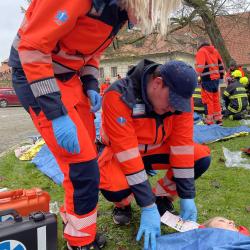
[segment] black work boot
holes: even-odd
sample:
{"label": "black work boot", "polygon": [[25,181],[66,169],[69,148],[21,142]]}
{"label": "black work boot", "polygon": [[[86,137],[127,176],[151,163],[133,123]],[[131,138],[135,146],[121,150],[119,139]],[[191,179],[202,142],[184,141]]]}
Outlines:
{"label": "black work boot", "polygon": [[157,206],[159,212],[161,216],[167,211],[172,212],[170,213],[176,214],[176,212],[174,208],[174,206],[172,202],[168,197],[164,196],[157,196],[156,198],[156,202],[155,202]]}
{"label": "black work boot", "polygon": [[99,250],[103,248],[106,242],[106,237],[103,235],[99,233],[97,233],[95,239],[95,241],[87,245],[83,246],[71,246],[68,244],[67,243],[68,250]]}
{"label": "black work boot", "polygon": [[113,210],[112,216],[113,218],[114,223],[118,225],[129,225],[131,221],[132,215],[131,206],[129,205],[123,208],[115,207]]}

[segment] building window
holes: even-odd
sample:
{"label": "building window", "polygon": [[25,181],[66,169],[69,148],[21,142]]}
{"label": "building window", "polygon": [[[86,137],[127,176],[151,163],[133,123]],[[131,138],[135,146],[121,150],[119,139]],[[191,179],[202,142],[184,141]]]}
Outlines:
{"label": "building window", "polygon": [[117,75],[117,67],[111,67],[111,75],[112,77],[116,77]]}
{"label": "building window", "polygon": [[128,71],[129,70],[135,66],[133,65],[129,65],[128,67]]}
{"label": "building window", "polygon": [[104,69],[105,68],[101,67],[99,69],[99,78],[104,78]]}

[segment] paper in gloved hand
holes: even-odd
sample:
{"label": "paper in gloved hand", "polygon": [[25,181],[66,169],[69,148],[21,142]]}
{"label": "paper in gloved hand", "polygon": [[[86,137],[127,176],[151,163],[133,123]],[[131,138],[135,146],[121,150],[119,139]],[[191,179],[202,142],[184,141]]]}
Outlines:
{"label": "paper in gloved hand", "polygon": [[167,211],[166,211],[162,217],[161,218],[161,222],[174,229],[180,232],[184,232],[195,229],[199,228],[200,225],[198,223],[191,221],[185,221],[180,217],[173,214]]}

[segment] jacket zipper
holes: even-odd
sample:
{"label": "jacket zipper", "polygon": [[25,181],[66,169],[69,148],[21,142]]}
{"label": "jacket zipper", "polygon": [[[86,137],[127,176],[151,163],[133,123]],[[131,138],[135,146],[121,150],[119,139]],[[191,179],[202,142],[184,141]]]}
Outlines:
{"label": "jacket zipper", "polygon": [[159,127],[163,124],[162,121],[162,119],[158,117],[155,118],[156,122],[156,132],[155,139],[153,144],[156,144],[158,137],[158,131]]}
{"label": "jacket zipper", "polygon": [[162,133],[161,144],[163,141],[165,136],[164,123],[162,123]]}
{"label": "jacket zipper", "polygon": [[[95,54],[106,42],[114,36],[113,34],[113,30],[112,30],[108,37],[104,40],[102,44],[99,46],[91,53],[88,55],[92,55],[91,56]],[[103,49],[107,48],[109,45],[104,48]]]}
{"label": "jacket zipper", "polygon": [[[96,48],[93,52],[88,55],[88,56],[93,57],[94,54],[95,56],[95,54],[107,41],[113,37],[113,30],[112,30],[108,37],[104,40],[102,44]],[[83,56],[84,63],[83,64],[78,71],[78,75],[79,73],[85,65],[86,61],[84,55]],[[104,48],[102,49],[104,50],[106,48],[110,45],[110,43]]]}

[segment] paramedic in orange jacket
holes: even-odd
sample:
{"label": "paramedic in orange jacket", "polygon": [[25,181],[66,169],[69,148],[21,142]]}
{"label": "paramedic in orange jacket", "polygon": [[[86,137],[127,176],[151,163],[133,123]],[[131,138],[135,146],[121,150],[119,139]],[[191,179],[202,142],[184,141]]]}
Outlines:
{"label": "paramedic in orange jacket", "polygon": [[76,0],[72,1],[58,0],[54,1],[48,0],[33,0],[26,12],[25,17],[12,46],[9,63],[12,68],[13,86],[23,106],[29,113],[35,125],[55,157],[64,175],[63,185],[65,192],[65,201],[61,213],[65,225],[64,236],[67,241],[69,249],[98,249],[103,246],[103,239],[96,237],[96,207],[98,199],[99,173],[96,158],[96,152],[94,144],[95,134],[93,115],[90,111],[90,102],[94,113],[100,108],[101,98],[98,93],[98,74],[99,58],[102,53],[112,41],[114,37],[128,19],[150,32],[157,26],[153,21],[159,19],[161,23],[159,27],[161,33],[165,34],[170,12],[175,10],[180,4],[181,0],[159,0],[151,5],[133,0]]}
{"label": "paramedic in orange jacket", "polygon": [[99,58],[104,49],[111,43],[114,36],[128,19],[127,12],[120,9],[116,1],[101,1],[83,0],[70,1],[58,0],[54,1],[46,0],[33,0],[30,5],[13,44],[9,62],[13,70],[13,86],[23,106],[29,113],[36,127],[55,157],[64,175],[63,185],[65,192],[65,200],[64,207],[60,210],[65,225],[64,236],[67,241],[69,249],[98,249],[104,245],[103,237],[96,236],[96,223],[99,182],[99,172],[96,157],[96,150],[94,145],[95,133],[93,115],[90,111],[90,101],[93,113],[101,107],[101,98],[98,93],[98,74]]}
{"label": "paramedic in orange jacket", "polygon": [[103,96],[105,91],[110,85],[110,79],[111,78],[107,77],[105,78],[105,82],[101,84],[100,89],[100,95]]}
{"label": "paramedic in orange jacket", "polygon": [[198,74],[201,78],[202,86],[202,101],[205,105],[206,111],[206,117],[205,122],[209,125],[216,123],[222,126],[222,119],[219,88],[219,83],[220,79],[223,79],[224,73],[224,68],[223,64],[222,59],[218,51],[211,45],[206,41],[201,42],[196,55],[196,70]]}
{"label": "paramedic in orange jacket", "polygon": [[[150,238],[151,249],[155,249],[155,238],[160,235],[160,218],[159,211],[162,215],[166,211],[171,209],[171,202],[176,196],[180,197],[181,216],[186,220],[196,220],[197,212],[194,200],[195,194],[195,185],[194,180],[200,176],[208,169],[210,162],[210,153],[208,147],[193,143],[193,114],[191,106],[192,95],[197,83],[197,75],[192,67],[180,61],[172,61],[163,65],[147,60],[143,60],[129,71],[126,78],[117,81],[105,92],[102,107],[103,111],[101,132],[103,140],[106,146],[98,160],[101,177],[100,188],[105,198],[110,201],[115,203],[113,214],[113,219],[116,224],[125,225],[130,224],[131,214],[130,203],[133,195],[141,210],[141,220],[137,239],[138,241],[144,232],[144,248],[148,250],[149,238]],[[167,169],[165,176],[159,180],[153,193],[145,170],[153,169]]]}

